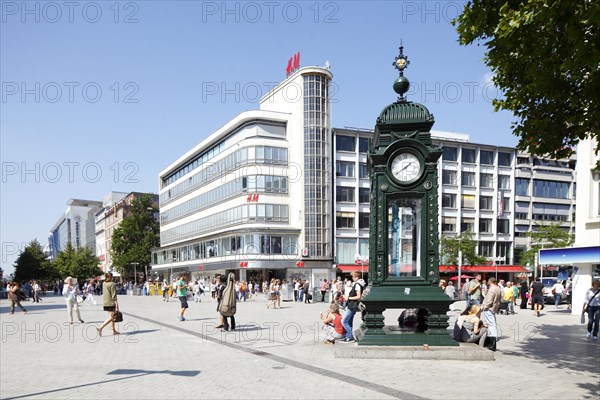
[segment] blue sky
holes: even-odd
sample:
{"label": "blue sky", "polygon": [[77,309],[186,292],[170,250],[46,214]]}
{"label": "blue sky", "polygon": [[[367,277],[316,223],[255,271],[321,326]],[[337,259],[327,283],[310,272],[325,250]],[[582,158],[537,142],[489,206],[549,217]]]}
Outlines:
{"label": "blue sky", "polygon": [[392,66],[401,38],[411,63],[405,73],[412,85],[409,100],[424,103],[437,118],[433,129],[469,133],[473,142],[510,146],[517,144],[510,131],[511,114],[493,112],[491,100],[498,92],[489,84],[490,70],[483,64],[484,46],[459,47],[456,32],[449,22],[461,10],[463,1],[345,2],[220,2],[202,1],[74,2],[1,2],[0,75],[2,86],[0,117],[2,170],[1,209],[2,268],[10,273],[18,250],[35,237],[45,246],[49,230],[64,212],[68,198],[100,199],[111,190],[158,192],[158,172],[240,112],[258,108],[258,98],[273,84],[284,79],[287,61],[295,52],[301,52],[301,66],[330,64],[334,78],[332,114],[333,126],[372,128],[380,111],[397,98],[391,86],[398,73]]}

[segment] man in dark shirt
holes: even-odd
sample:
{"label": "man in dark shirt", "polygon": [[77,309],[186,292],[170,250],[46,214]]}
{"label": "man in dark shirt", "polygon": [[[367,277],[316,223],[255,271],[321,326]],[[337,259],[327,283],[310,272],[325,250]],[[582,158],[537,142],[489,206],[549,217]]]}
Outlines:
{"label": "man in dark shirt", "polygon": [[[216,287],[215,287],[217,302],[217,312],[219,312],[219,308],[223,295],[224,290],[226,286],[223,281],[221,275],[217,275],[216,280]],[[215,327],[218,329],[220,328],[224,328],[224,320],[223,316],[219,313],[219,325]]]}
{"label": "man in dark shirt", "polygon": [[544,298],[543,294],[544,286],[540,281],[540,277],[536,277],[534,281],[530,287],[530,296],[532,299],[532,303],[534,307],[535,314],[539,317],[544,302]]}

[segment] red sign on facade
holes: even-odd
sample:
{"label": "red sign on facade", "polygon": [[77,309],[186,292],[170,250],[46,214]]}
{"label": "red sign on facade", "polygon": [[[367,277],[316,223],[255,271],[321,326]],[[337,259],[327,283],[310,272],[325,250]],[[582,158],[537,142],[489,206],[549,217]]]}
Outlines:
{"label": "red sign on facade", "polygon": [[286,76],[288,76],[297,69],[299,68],[300,54],[300,52],[297,52],[294,56],[289,59],[288,62],[286,69]]}
{"label": "red sign on facade", "polygon": [[305,265],[304,261],[297,261],[296,263],[296,267],[304,267]]}
{"label": "red sign on facade", "polygon": [[243,261],[241,262],[240,263],[240,268],[246,268],[248,267],[248,263],[247,261]]}
{"label": "red sign on facade", "polygon": [[258,202],[259,198],[259,194],[249,194],[247,197],[247,202]]}
{"label": "red sign on facade", "polygon": [[203,265],[199,265],[198,269],[201,270],[203,270]]}

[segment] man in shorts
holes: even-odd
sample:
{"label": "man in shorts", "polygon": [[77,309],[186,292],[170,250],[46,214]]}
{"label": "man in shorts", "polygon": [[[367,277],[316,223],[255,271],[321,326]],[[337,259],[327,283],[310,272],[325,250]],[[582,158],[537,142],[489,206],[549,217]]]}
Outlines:
{"label": "man in shorts", "polygon": [[187,285],[185,282],[186,275],[181,273],[180,279],[176,282],[177,294],[181,304],[179,315],[179,321],[185,321],[184,315],[185,311],[188,307],[187,298]]}

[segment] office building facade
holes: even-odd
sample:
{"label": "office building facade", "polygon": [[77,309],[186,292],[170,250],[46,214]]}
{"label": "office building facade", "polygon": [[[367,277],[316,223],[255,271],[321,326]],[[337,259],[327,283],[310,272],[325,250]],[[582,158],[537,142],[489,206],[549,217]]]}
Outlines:
{"label": "office building facade", "polygon": [[159,173],[161,247],[152,253],[153,270],[163,277],[171,277],[184,270],[198,280],[233,271],[243,280],[263,280],[275,277],[289,280],[298,276],[316,282],[331,276],[333,232],[331,216],[332,200],[330,83],[333,76],[328,68],[306,67],[297,70],[260,99],[260,109],[241,113]]}
{"label": "office building facade", "polygon": [[50,259],[53,260],[57,257],[58,253],[64,250],[69,242],[75,248],[87,247],[96,255],[96,243],[94,231],[94,217],[96,212],[102,207],[102,203],[98,201],[75,199],[70,199],[67,203],[67,207],[64,213],[51,229],[48,239],[48,254]]}

